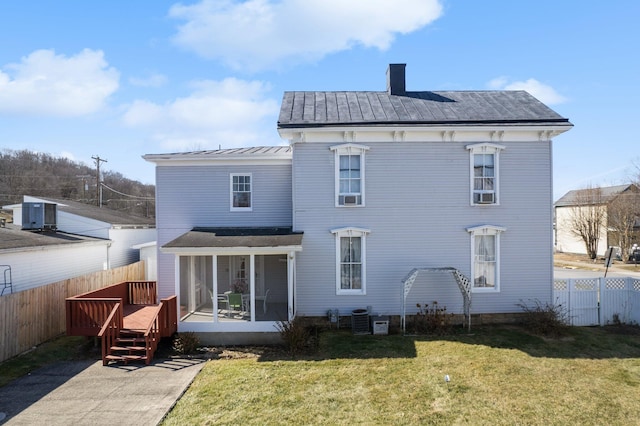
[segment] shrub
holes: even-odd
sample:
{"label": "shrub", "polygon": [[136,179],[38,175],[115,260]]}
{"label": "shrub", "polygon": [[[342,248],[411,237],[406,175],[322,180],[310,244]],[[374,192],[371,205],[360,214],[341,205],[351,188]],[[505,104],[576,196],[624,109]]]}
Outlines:
{"label": "shrub", "polygon": [[188,354],[192,354],[196,352],[200,345],[199,339],[195,333],[191,332],[184,332],[180,333],[177,333],[174,339],[173,344],[173,348],[177,353],[185,355]]}
{"label": "shrub", "polygon": [[290,321],[278,321],[276,327],[280,333],[282,339],[286,349],[291,355],[295,355],[304,351],[308,344],[310,337],[309,329],[305,325],[300,317],[296,317]]}
{"label": "shrub", "polygon": [[569,328],[570,320],[568,310],[561,304],[554,304],[547,302],[543,303],[536,298],[531,307],[522,301],[517,305],[525,312],[524,321],[524,325],[531,331],[536,334],[552,337],[558,337],[566,334]]}
{"label": "shrub", "polygon": [[427,303],[423,306],[420,304],[416,304],[418,311],[413,318],[412,327],[414,332],[422,334],[430,334],[443,335],[451,332],[453,314],[448,314],[446,306],[441,308],[435,300],[430,307]]}

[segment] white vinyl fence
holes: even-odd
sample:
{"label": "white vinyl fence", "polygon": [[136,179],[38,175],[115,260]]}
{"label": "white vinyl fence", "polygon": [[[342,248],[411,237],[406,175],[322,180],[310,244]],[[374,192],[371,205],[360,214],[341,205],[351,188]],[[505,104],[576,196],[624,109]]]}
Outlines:
{"label": "white vinyl fence", "polygon": [[640,279],[627,277],[613,277],[609,278],[554,279],[553,304],[560,305],[567,310],[570,319],[571,325],[580,326],[605,325],[617,322],[632,324],[640,323]]}

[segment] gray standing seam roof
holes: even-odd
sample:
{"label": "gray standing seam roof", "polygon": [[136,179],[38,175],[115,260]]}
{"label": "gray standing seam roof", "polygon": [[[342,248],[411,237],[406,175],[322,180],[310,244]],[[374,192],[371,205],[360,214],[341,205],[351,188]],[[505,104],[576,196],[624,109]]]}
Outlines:
{"label": "gray standing seam roof", "polygon": [[310,92],[297,91],[284,93],[277,128],[364,125],[453,125],[476,124],[551,124],[573,126],[570,122],[525,91],[437,91],[408,92],[404,95],[391,95],[387,92],[374,91],[360,92]]}

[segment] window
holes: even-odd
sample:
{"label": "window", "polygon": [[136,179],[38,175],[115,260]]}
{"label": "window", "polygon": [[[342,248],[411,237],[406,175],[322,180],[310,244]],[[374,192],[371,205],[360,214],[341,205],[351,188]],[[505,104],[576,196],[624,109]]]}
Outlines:
{"label": "window", "polygon": [[231,192],[231,211],[252,211],[252,174],[230,174]]}
{"label": "window", "polygon": [[489,225],[475,227],[466,229],[471,235],[472,273],[471,281],[473,291],[500,291],[500,276],[499,262],[500,246],[500,234],[506,230],[505,228]]}
{"label": "window", "polygon": [[350,227],[337,229],[330,231],[335,235],[336,241],[336,294],[357,294],[359,295],[366,294],[366,243],[366,235],[370,232],[364,229]]}
{"label": "window", "polygon": [[471,156],[470,160],[471,178],[471,205],[495,205],[499,204],[498,191],[499,187],[498,172],[498,158],[499,152],[505,147],[494,144],[484,143],[482,144],[470,145],[466,147],[470,152]]}
{"label": "window", "polygon": [[364,206],[364,154],[369,148],[365,146],[350,144],[346,144],[329,148],[335,152],[335,170],[336,192],[336,206]]}

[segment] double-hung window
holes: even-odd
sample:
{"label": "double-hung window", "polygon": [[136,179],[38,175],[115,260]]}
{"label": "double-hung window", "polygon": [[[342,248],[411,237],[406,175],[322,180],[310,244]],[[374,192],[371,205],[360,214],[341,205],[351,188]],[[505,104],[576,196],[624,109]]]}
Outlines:
{"label": "double-hung window", "polygon": [[492,291],[496,292],[500,291],[500,234],[507,229],[491,225],[485,225],[466,229],[471,235],[472,280],[472,290],[476,292],[487,291]]}
{"label": "double-hung window", "polygon": [[248,172],[243,174],[230,174],[230,192],[231,196],[230,203],[231,207],[230,208],[231,211],[252,211],[252,175]]}
{"label": "double-hung window", "polygon": [[346,295],[350,294],[359,295],[366,294],[366,236],[369,232],[369,230],[359,228],[349,227],[345,228],[335,229],[331,231],[335,236],[336,242],[336,294],[341,295]]}
{"label": "double-hung window", "polygon": [[335,152],[335,182],[336,206],[364,206],[365,168],[364,154],[369,148],[365,146],[353,144],[344,144],[329,148]]}
{"label": "double-hung window", "polygon": [[471,145],[465,147],[470,151],[471,201],[471,205],[495,205],[499,204],[499,177],[498,173],[499,157],[499,152],[504,148],[503,146],[487,143]]}

